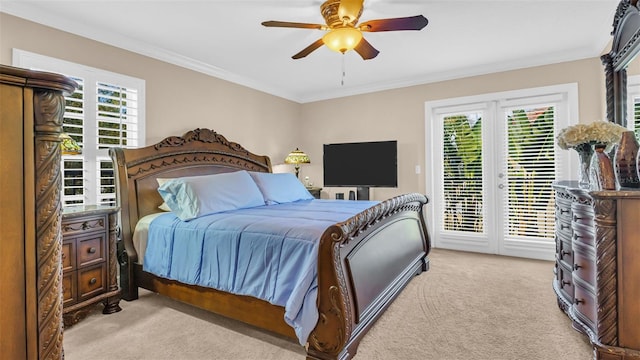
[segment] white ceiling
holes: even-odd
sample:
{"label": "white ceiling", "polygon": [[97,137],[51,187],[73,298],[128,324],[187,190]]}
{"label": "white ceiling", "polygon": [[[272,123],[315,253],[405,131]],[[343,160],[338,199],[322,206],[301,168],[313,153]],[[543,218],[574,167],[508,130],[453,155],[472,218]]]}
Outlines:
{"label": "white ceiling", "polygon": [[[504,0],[500,1],[470,0],[421,1],[417,0],[366,0],[360,21],[423,14],[430,22],[422,31],[406,31],[365,33],[365,38],[381,52],[375,59],[364,61],[353,51],[341,55],[323,46],[303,59],[294,60],[290,57],[321,37],[324,33],[319,30],[262,27],[261,22],[267,20],[320,23],[324,21],[320,13],[321,0],[298,0],[280,1],[258,0],[229,1],[207,0],[167,0],[107,1],[85,0],[24,0],[12,1],[0,0],[0,11],[188,68],[301,103],[488,73],[599,56],[611,38],[612,22],[618,0]],[[343,65],[345,71],[344,84],[341,85]]]}

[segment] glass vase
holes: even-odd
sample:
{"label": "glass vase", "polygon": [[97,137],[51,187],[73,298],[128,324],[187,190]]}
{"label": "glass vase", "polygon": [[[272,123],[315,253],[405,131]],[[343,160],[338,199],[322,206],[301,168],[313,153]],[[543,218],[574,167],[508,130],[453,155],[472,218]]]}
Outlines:
{"label": "glass vase", "polygon": [[637,140],[633,131],[624,131],[622,135],[621,139],[617,147],[614,158],[614,166],[617,182],[621,188],[636,188],[640,187],[640,182],[638,177],[637,164],[637,160],[639,145]]}
{"label": "glass vase", "polygon": [[578,176],[579,187],[587,189],[590,187],[589,176],[591,160],[593,153],[593,148],[591,144],[587,143],[576,145],[573,149],[578,153],[579,159],[579,178]]}

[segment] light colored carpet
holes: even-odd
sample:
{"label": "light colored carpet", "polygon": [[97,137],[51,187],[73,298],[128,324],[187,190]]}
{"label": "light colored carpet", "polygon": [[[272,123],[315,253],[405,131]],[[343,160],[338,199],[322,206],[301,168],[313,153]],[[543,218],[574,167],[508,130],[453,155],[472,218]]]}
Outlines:
{"label": "light colored carpet", "polygon": [[[448,360],[467,359],[482,360],[549,359],[588,360],[592,358],[592,351],[586,337],[572,329],[570,319],[558,309],[552,288],[553,262],[434,249],[430,256],[432,268],[414,279],[361,342],[355,360]],[[121,301],[122,312],[104,316],[98,311],[64,332],[65,360],[185,359],[262,360],[304,360],[304,350],[295,342],[149,292],[141,292],[140,300],[131,302]]]}

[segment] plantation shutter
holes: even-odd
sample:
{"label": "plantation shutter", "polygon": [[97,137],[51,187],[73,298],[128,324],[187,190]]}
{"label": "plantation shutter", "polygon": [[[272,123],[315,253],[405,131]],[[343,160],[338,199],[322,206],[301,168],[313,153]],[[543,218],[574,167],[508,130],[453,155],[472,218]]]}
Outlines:
{"label": "plantation shutter", "polygon": [[84,161],[81,156],[63,156],[62,165],[63,183],[62,200],[62,206],[79,205],[83,205],[85,202],[85,182]]}
{"label": "plantation shutter", "polygon": [[115,177],[113,167],[113,162],[108,158],[99,159],[98,173],[96,177],[98,180],[99,187],[97,203],[104,205],[115,205],[116,201],[115,196]]}
{"label": "plantation shutter", "polygon": [[[79,205],[85,205],[85,200],[86,186],[87,178],[84,165],[85,157],[83,154],[73,155],[67,155],[63,154],[62,159],[63,189],[61,198],[62,206]],[[63,119],[63,132],[68,134],[82,147],[84,147],[84,134],[85,112],[84,79],[76,77],[71,78],[78,83],[78,87],[73,94],[65,96],[65,113]]]}
{"label": "plantation shutter", "polygon": [[132,148],[138,146],[138,93],[136,89],[127,88],[116,84],[111,84],[104,82],[98,82],[96,86],[97,92],[97,130],[98,148],[103,149],[116,146],[119,147]]}
{"label": "plantation shutter", "polygon": [[61,198],[63,206],[80,205],[115,205],[115,195],[114,171],[107,150],[113,146],[129,148],[144,146],[144,103],[145,81],[139,79],[16,49],[14,49],[14,62],[16,66],[63,74],[75,80],[79,85],[78,89],[65,99],[65,114],[63,120],[63,131],[71,136],[81,147],[82,154],[62,154],[63,189]]}

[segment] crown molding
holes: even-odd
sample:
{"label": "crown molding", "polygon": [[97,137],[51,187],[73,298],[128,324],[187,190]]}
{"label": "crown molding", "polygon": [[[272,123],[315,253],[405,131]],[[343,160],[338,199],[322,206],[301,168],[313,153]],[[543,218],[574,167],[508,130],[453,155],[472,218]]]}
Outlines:
{"label": "crown molding", "polygon": [[239,75],[218,67],[157,47],[145,43],[132,38],[111,33],[100,32],[88,25],[43,12],[38,8],[27,3],[11,1],[11,2],[0,2],[0,11],[30,21],[119,48],[188,69],[250,88],[299,103],[300,99],[296,95],[278,88],[273,87]]}
{"label": "crown molding", "polygon": [[500,63],[495,63],[448,71],[402,79],[387,81],[361,86],[354,86],[338,89],[329,89],[304,93],[293,93],[278,87],[271,86],[206,63],[145,43],[129,37],[98,31],[90,26],[44,12],[29,3],[13,1],[6,2],[0,2],[0,11],[18,17],[129,51],[211,76],[301,104],[395,89],[469,77],[578,60],[599,56],[609,40],[610,34],[604,33],[592,42],[590,47],[563,50],[555,53],[544,54],[534,58],[528,57]]}

